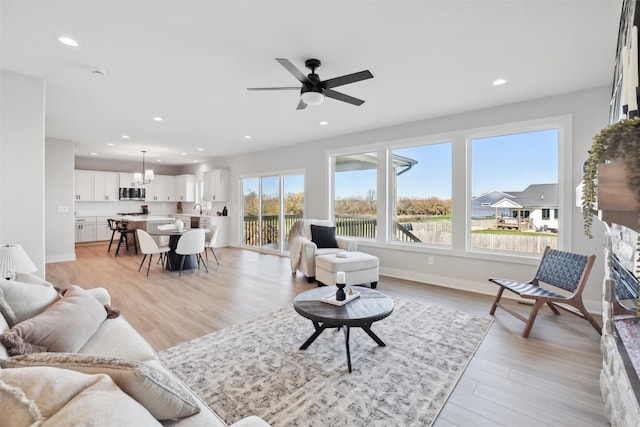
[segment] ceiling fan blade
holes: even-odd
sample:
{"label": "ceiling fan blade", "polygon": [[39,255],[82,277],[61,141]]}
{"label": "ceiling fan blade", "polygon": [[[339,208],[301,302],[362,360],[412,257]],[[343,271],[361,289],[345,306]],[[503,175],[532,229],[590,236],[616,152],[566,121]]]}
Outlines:
{"label": "ceiling fan blade", "polygon": [[299,110],[305,109],[307,106],[306,102],[305,104],[302,100],[300,100],[298,105],[296,109]]}
{"label": "ceiling fan blade", "polygon": [[362,105],[365,101],[359,99],[327,88],[324,92],[325,97],[333,98],[334,99],[352,104],[358,106]]}
{"label": "ceiling fan blade", "polygon": [[356,82],[368,79],[373,77],[372,73],[368,70],[350,74],[326,80],[322,82],[324,88],[328,89],[339,86]]}
{"label": "ceiling fan blade", "polygon": [[276,58],[276,62],[277,61],[294,76],[298,80],[302,83],[309,83],[307,76],[295,67],[288,59],[280,58]]}
{"label": "ceiling fan blade", "polygon": [[258,91],[277,90],[300,90],[300,87],[262,87],[258,88],[247,88],[247,90],[254,91]]}

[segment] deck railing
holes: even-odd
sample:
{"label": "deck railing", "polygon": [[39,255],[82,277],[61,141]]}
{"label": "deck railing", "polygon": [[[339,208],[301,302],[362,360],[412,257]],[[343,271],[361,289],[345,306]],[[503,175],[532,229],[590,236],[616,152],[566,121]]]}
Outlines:
{"label": "deck railing", "polygon": [[[343,215],[338,215],[336,218],[336,234],[346,236],[370,239],[375,239],[377,235],[377,218],[369,216]],[[278,243],[279,235],[279,215],[262,216],[262,246],[277,243]],[[244,244],[248,246],[260,246],[259,225],[259,216],[244,216],[243,229]],[[396,222],[394,224],[394,233],[397,240],[404,241],[409,241],[420,242],[420,239],[414,235],[403,226]],[[285,242],[287,241],[289,231],[295,222],[303,217],[301,214],[291,214],[284,217]]]}

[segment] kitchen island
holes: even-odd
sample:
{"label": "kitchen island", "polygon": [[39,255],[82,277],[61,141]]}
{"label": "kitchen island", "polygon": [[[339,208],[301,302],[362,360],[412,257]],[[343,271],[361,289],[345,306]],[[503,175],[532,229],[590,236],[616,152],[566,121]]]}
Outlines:
{"label": "kitchen island", "polygon": [[167,216],[141,215],[125,215],[117,217],[117,219],[127,222],[127,229],[142,229],[148,232],[156,231],[160,225],[171,224],[175,223],[175,219]]}

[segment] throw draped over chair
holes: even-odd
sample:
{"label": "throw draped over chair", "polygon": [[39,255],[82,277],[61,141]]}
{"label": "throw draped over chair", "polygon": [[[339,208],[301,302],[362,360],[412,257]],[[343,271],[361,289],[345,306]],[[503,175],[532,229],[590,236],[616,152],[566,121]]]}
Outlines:
{"label": "throw draped over chair", "polygon": [[205,248],[205,229],[192,229],[184,233],[180,238],[179,238],[175,252],[181,256],[179,274],[181,277],[185,256],[194,254],[198,263],[198,269],[200,266],[200,261],[204,266],[208,273],[208,269],[201,255]]}
{"label": "throw draped over chair", "polygon": [[289,232],[288,242],[290,253],[290,261],[292,274],[295,275],[298,270],[302,272],[309,283],[311,283],[315,280],[316,270],[315,257],[319,255],[335,254],[339,252],[348,251],[352,252],[357,251],[357,240],[351,238],[340,236],[335,236],[336,247],[319,247],[313,240],[311,225],[315,225],[325,227],[334,227],[333,221],[328,220],[304,219],[295,221]]}
{"label": "throw draped over chair", "polygon": [[214,250],[216,243],[219,229],[217,225],[211,225],[206,232],[205,239],[205,255],[208,262],[208,256],[207,249],[210,249],[218,265],[220,264]]}
{"label": "throw draped over chair", "polygon": [[[540,264],[534,278],[526,283],[507,279],[489,278],[490,282],[497,284],[500,288],[489,313],[494,316],[496,308],[499,307],[526,323],[522,336],[528,338],[538,312],[546,303],[556,315],[560,314],[556,308],[560,308],[586,320],[601,334],[601,327],[587,311],[582,300],[582,294],[595,259],[595,255],[588,256],[552,249],[547,246],[544,251]],[[533,306],[528,319],[512,309],[499,302],[505,289],[518,295],[523,299],[533,301]],[[540,283],[551,285],[543,288]]]}
{"label": "throw draped over chair", "polygon": [[137,239],[140,246],[140,249],[144,256],[139,267],[139,272],[143,265],[148,254],[149,258],[147,270],[147,276],[149,275],[150,265],[154,254],[159,254],[159,259],[162,263],[163,269],[166,261],[171,269],[171,264],[168,256],[166,256],[170,249],[168,246],[163,247],[159,247],[153,237],[144,230],[140,229],[137,229]]}

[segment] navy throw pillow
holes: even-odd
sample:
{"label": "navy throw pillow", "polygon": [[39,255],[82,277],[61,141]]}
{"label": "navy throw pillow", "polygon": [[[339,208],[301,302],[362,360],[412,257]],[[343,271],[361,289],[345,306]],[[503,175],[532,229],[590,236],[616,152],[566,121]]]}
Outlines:
{"label": "navy throw pillow", "polygon": [[311,225],[311,231],[312,237],[311,241],[315,243],[318,248],[338,248],[338,247],[335,235],[335,227]]}

